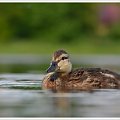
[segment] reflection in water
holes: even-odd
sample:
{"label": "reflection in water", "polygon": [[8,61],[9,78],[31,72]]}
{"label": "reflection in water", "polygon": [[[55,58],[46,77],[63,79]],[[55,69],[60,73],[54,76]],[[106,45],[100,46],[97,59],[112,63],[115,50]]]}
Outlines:
{"label": "reflection in water", "polygon": [[[72,117],[76,115],[74,114],[78,111],[76,111],[76,106],[75,108],[76,102],[75,104],[74,99],[75,95],[74,97],[70,96],[75,94],[70,92],[73,92],[71,91],[65,90],[62,89],[58,91],[52,91],[53,93],[51,96],[51,101],[53,101],[52,104],[54,105],[52,105],[54,109],[55,113],[54,111],[54,116],[59,117]],[[79,114],[80,116],[80,113]]]}
{"label": "reflection in water", "polygon": [[[71,92],[57,91],[40,90],[40,88],[41,81],[39,80],[40,76],[36,75],[28,76],[30,75],[9,75],[4,75],[0,76],[0,86],[1,84],[0,93],[0,117],[120,117],[120,90],[112,89],[100,90],[96,90],[92,92]],[[30,86],[32,89],[23,89],[23,87],[27,87]],[[34,89],[34,87],[32,86],[37,86],[38,89]],[[12,87],[16,85],[16,88]],[[22,86],[21,88],[17,86]],[[17,87],[20,89],[16,89]]]}
{"label": "reflection in water", "polygon": [[0,115],[2,117],[120,117],[120,100],[119,102],[120,96],[120,91],[118,90],[111,90],[105,91],[107,90],[96,91],[92,93],[88,93],[84,92],[80,93],[53,93],[45,91],[39,90],[14,90],[4,89],[0,89]]}
{"label": "reflection in water", "polygon": [[120,109],[119,107],[120,103],[119,99],[120,94],[119,90],[96,90],[92,93],[85,92],[71,93],[55,93],[51,95],[49,94],[49,98],[51,96],[51,99],[50,99],[52,102],[54,107],[53,112],[54,110],[54,116],[61,117],[61,116],[64,117],[120,117]]}
{"label": "reflection in water", "polygon": [[66,97],[54,97],[52,98],[54,109],[56,112],[55,116],[63,117],[67,116],[71,116],[72,112],[70,111],[72,111],[71,106],[70,99],[69,99]]}

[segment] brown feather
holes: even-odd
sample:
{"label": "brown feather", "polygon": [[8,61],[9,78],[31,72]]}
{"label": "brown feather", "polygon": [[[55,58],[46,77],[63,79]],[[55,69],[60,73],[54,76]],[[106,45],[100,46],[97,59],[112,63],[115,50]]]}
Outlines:
{"label": "brown feather", "polygon": [[[46,88],[53,89],[60,89],[77,90],[84,90],[101,89],[108,89],[112,88],[110,89],[120,88],[120,75],[116,73],[111,71],[98,68],[82,68],[74,70],[67,75],[65,76],[61,76],[61,74],[59,74],[59,78],[53,82],[52,82],[48,80],[47,83]],[[105,74],[109,74],[113,76],[114,77],[105,76]]]}

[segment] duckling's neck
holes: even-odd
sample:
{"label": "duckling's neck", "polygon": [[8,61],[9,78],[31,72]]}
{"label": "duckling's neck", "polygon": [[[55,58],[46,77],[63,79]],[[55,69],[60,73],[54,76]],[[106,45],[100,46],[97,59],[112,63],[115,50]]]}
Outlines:
{"label": "duckling's neck", "polygon": [[71,72],[67,73],[63,72],[59,72],[58,75],[58,77],[62,80],[66,81],[69,77],[68,77],[70,73]]}
{"label": "duckling's neck", "polygon": [[59,73],[59,77],[64,77],[69,75],[69,73]]}
{"label": "duckling's neck", "polygon": [[69,73],[67,74],[59,74],[59,79],[63,88],[64,88],[64,84],[65,86],[69,80]]}

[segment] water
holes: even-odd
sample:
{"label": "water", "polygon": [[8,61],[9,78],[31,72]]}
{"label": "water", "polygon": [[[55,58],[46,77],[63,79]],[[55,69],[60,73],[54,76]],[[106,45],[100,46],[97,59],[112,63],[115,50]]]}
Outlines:
{"label": "water", "polygon": [[36,74],[0,74],[0,117],[120,117],[120,90],[115,89],[99,90],[95,90],[92,92],[86,92],[66,93],[54,93],[50,91],[46,90],[42,90],[41,87],[42,77],[43,79],[44,75]]}

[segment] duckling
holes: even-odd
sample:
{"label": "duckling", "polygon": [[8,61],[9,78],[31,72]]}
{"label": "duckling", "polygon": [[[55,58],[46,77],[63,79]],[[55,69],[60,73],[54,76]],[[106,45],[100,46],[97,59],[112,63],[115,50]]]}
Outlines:
{"label": "duckling", "polygon": [[72,64],[70,60],[69,54],[64,50],[58,50],[54,52],[50,66],[47,71],[48,74],[44,77],[42,85],[43,88],[48,89],[60,89],[77,90],[84,90],[101,89],[116,89],[120,88],[120,74],[118,74],[112,71],[106,69],[96,68],[84,68],[72,69]]}

